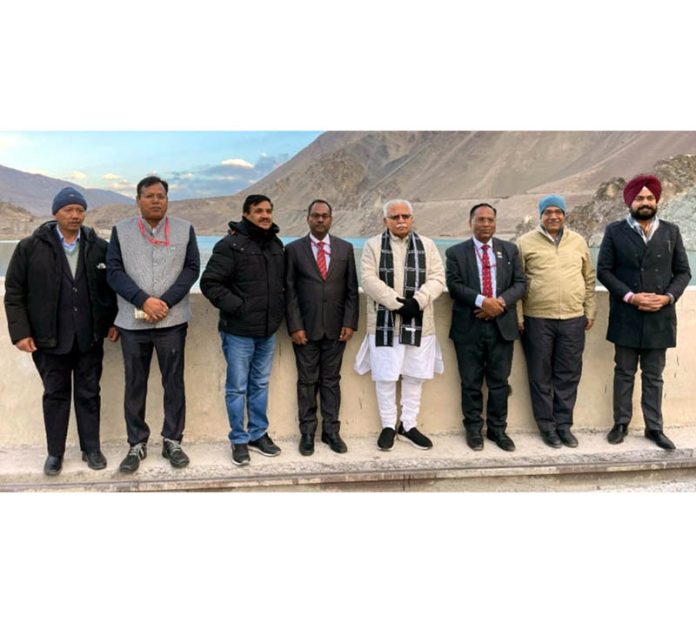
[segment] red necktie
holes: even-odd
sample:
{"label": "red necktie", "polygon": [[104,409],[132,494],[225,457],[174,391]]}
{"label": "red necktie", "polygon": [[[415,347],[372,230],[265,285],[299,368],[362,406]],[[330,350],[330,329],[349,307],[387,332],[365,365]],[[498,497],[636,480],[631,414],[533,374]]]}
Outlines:
{"label": "red necktie", "polygon": [[493,297],[493,292],[491,274],[491,267],[488,253],[489,245],[485,244],[480,248],[482,249],[481,260],[482,267],[483,295],[485,297]]}
{"label": "red necktie", "polygon": [[324,242],[320,241],[320,242],[315,243],[317,247],[317,264],[322,277],[325,281],[327,272],[326,257],[324,249]]}

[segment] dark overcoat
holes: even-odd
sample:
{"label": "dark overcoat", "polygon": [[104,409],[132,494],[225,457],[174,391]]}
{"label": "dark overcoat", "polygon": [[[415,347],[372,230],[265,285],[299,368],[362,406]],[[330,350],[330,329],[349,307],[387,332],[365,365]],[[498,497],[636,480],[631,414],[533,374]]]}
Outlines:
{"label": "dark overcoat", "polygon": [[626,220],[622,219],[607,226],[600,249],[597,264],[597,278],[610,292],[610,307],[607,340],[621,346],[644,349],[662,349],[676,346],[677,319],[675,307],[672,303],[655,312],[641,311],[632,304],[624,302],[623,298],[628,292],[639,293],[672,294],[676,303],[688,284],[691,276],[688,259],[679,229],[675,224],[662,220],[647,245],[639,233],[632,228]]}

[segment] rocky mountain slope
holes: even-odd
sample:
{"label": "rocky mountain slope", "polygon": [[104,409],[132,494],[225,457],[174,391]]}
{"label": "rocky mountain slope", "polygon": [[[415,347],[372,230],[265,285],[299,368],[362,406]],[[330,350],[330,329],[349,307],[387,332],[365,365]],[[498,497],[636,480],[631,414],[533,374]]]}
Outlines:
{"label": "rocky mountain slope", "polygon": [[[220,235],[226,231],[228,221],[240,219],[243,198],[253,192],[266,194],[274,200],[276,220],[283,234],[298,235],[306,231],[305,208],[313,198],[322,197],[334,205],[334,232],[346,236],[367,236],[381,230],[381,205],[388,199],[398,197],[410,199],[416,207],[416,226],[425,234],[437,237],[469,235],[468,210],[475,202],[488,201],[498,208],[498,232],[511,238],[524,217],[536,218],[536,203],[542,195],[552,192],[564,195],[571,209],[578,206],[590,222],[601,201],[613,205],[613,194],[629,178],[679,154],[696,154],[696,132],[505,132],[489,131],[467,132],[326,132],[280,167],[248,189],[233,196],[170,202],[170,213],[190,220],[200,234]],[[106,233],[115,221],[135,212],[134,202],[127,205],[111,205],[88,211],[87,222]]]}
{"label": "rocky mountain slope", "polygon": [[128,202],[128,198],[115,192],[98,189],[87,189],[73,182],[56,179],[42,175],[28,173],[0,165],[0,201],[14,204],[21,207],[35,215],[50,216],[53,197],[63,188],[71,185],[83,193],[90,207],[96,208],[104,205]]}
{"label": "rocky mountain slope", "polygon": [[40,220],[26,210],[11,203],[0,201],[0,238],[5,239],[20,239],[32,232],[35,227],[39,224]]}
{"label": "rocky mountain slope", "polygon": [[[661,218],[675,222],[680,226],[687,248],[696,249],[696,155],[682,154],[655,163],[641,172],[654,174],[661,180],[663,189],[657,212]],[[628,181],[621,177],[615,177],[601,184],[590,201],[569,209],[567,220],[569,226],[585,236],[591,246],[599,246],[606,224],[625,216],[628,212],[623,200],[623,189]],[[539,222],[536,217],[523,219],[517,228],[517,235],[534,227]]]}

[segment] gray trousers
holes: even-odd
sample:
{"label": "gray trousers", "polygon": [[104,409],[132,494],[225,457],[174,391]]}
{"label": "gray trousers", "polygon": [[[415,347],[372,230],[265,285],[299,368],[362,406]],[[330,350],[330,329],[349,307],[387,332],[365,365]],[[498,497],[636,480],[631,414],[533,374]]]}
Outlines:
{"label": "gray trousers", "polygon": [[618,424],[628,424],[632,417],[632,399],[637,368],[640,361],[642,387],[641,404],[646,428],[652,430],[662,430],[663,426],[661,407],[663,388],[662,373],[664,369],[666,360],[666,349],[640,349],[615,345],[615,362],[613,396],[614,421]]}
{"label": "gray trousers", "polygon": [[546,431],[572,427],[573,421],[573,412],[577,396],[577,388],[581,377],[582,367],[582,358],[585,342],[586,317],[561,320],[529,317],[524,316],[525,329],[522,335],[522,342],[527,362],[529,385],[534,417],[540,431]]}

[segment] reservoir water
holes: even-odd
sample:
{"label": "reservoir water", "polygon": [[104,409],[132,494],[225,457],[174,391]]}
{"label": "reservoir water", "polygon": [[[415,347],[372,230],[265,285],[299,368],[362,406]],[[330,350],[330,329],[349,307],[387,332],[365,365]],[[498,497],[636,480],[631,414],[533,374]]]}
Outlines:
{"label": "reservoir water", "polygon": [[[204,267],[210,257],[214,246],[220,238],[219,236],[198,236],[199,249],[201,254],[201,266]],[[4,277],[10,258],[18,241],[14,241],[0,241],[0,277]],[[444,238],[440,239],[433,239],[444,261],[446,249],[465,240],[457,238]],[[360,259],[365,238],[343,238],[354,245],[356,262],[360,266]],[[692,279],[689,285],[696,285],[696,251],[691,250],[687,252],[692,272]],[[280,239],[286,244],[291,241],[297,239],[297,237],[284,236]],[[598,252],[598,248],[591,248],[592,257],[595,264]]]}

